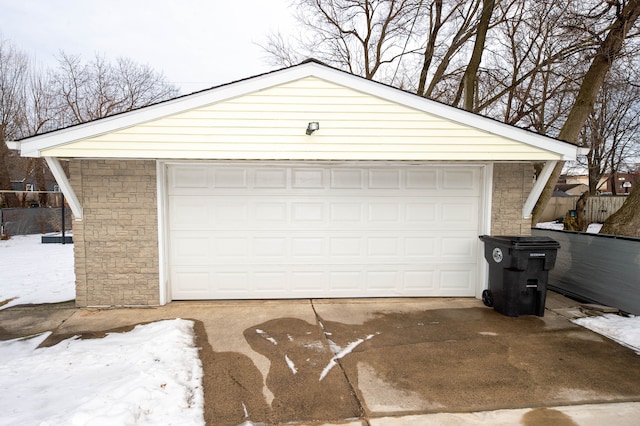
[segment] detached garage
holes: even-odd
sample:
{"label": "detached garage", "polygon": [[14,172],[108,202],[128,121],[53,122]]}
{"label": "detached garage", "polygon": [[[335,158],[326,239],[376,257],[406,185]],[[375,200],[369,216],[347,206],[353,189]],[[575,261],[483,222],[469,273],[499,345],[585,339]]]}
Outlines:
{"label": "detached garage", "polygon": [[[312,60],[303,64],[203,91],[145,108],[12,143],[25,156],[45,156],[73,211],[78,306],[159,305],[173,300],[220,299],[461,296],[478,297],[487,284],[479,234],[528,234],[530,211],[557,160],[575,160],[578,147],[509,126],[325,66]],[[534,183],[533,162],[546,162],[542,174]],[[63,171],[60,160],[69,161],[70,180]]]}

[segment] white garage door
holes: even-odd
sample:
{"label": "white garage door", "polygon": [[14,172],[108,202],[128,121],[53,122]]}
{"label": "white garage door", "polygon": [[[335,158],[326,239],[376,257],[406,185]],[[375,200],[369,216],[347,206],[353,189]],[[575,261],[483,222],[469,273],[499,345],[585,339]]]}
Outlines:
{"label": "white garage door", "polygon": [[364,167],[352,164],[336,165],[294,165],[275,163],[246,165],[240,164],[168,165],[168,200],[169,270],[172,299],[239,299],[286,298],[433,296],[475,296],[476,270],[481,196],[481,168],[465,166],[383,165]]}

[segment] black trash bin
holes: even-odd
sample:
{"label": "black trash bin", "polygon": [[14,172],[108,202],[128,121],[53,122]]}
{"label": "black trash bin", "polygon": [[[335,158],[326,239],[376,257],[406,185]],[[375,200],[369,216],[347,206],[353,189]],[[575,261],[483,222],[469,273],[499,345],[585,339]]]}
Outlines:
{"label": "black trash bin", "polygon": [[479,237],[484,243],[485,258],[489,264],[489,289],[483,292],[483,300],[484,304],[507,316],[514,317],[521,315],[531,315],[544,316],[548,271],[553,269],[556,260],[557,250],[560,246],[558,242],[548,237],[514,236],[492,236],[484,235]]}

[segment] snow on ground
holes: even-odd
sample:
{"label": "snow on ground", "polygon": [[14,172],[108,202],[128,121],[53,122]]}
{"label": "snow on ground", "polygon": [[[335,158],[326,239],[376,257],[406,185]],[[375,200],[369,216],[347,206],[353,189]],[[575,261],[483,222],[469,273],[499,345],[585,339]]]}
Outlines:
{"label": "snow on ground", "polygon": [[[542,222],[536,224],[536,228],[542,229],[559,230],[565,229],[563,223],[557,222]],[[592,223],[587,227],[586,233],[590,233],[595,234],[599,233],[603,225],[598,223]]]}
{"label": "snow on ground", "polygon": [[625,317],[613,314],[606,314],[602,316],[574,319],[573,322],[607,337],[619,343],[632,349],[640,355],[640,317]]}
{"label": "snow on ground", "polygon": [[[47,348],[36,348],[50,333],[27,338],[0,342],[0,425],[49,425],[76,424],[107,425],[204,425],[204,395],[201,385],[203,372],[197,349],[194,345],[193,322],[183,320],[170,320],[139,326],[127,333],[112,333],[101,339],[83,340],[72,338]],[[16,236],[7,241],[0,241],[0,301],[17,298],[0,308],[21,304],[51,303],[75,299],[72,244],[42,244],[40,235]]]}
{"label": "snow on ground", "polygon": [[52,347],[36,348],[50,333],[29,338],[0,342],[0,423],[10,425],[185,425],[204,425],[204,396],[201,383],[203,373],[197,349],[194,345],[193,322],[177,319],[157,322],[137,327],[128,333],[112,333],[101,339],[82,340],[75,338],[65,340]]}
{"label": "snow on ground", "polygon": [[25,236],[14,236],[7,240],[0,240],[0,305],[4,300],[15,299],[0,307],[2,309],[19,304],[56,303],[75,299],[75,278],[73,264],[73,244],[41,244],[41,235],[29,235]]}
{"label": "snow on ground", "polygon": [[541,222],[536,224],[536,228],[541,229],[559,230],[563,230],[564,229],[564,225],[562,223],[558,222]]}
{"label": "snow on ground", "polygon": [[591,223],[593,224],[589,224],[588,227],[586,231],[586,233],[591,233],[595,234],[599,233],[603,225],[604,224],[596,223]]}

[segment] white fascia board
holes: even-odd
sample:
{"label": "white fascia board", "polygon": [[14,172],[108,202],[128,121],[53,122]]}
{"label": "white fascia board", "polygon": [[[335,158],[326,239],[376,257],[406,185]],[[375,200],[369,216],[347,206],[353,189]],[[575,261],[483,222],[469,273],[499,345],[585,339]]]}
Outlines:
{"label": "white fascia board", "polygon": [[44,157],[51,172],[59,186],[74,215],[76,220],[82,220],[83,214],[82,207],[58,159],[54,157]]}
{"label": "white fascia board", "polygon": [[470,126],[481,130],[546,150],[560,155],[562,160],[575,160],[581,149],[575,145],[509,125],[486,117],[425,98],[356,76],[329,68],[321,67],[316,74],[319,78],[325,77],[330,81],[394,102],[449,120],[455,121],[462,125]]}
{"label": "white fascia board", "polygon": [[20,142],[16,141],[5,141],[5,145],[11,150],[20,150],[21,144]]}
{"label": "white fascia board", "polygon": [[[150,106],[81,124],[42,135],[36,136],[20,141],[21,149],[21,155],[27,157],[39,157],[41,151],[71,142],[97,136],[143,123],[226,100],[306,77],[310,74],[296,67],[291,68],[209,89]],[[308,66],[314,64],[305,64],[300,67]]]}
{"label": "white fascia board", "polygon": [[312,76],[397,103],[465,125],[527,144],[552,152],[560,156],[562,160],[575,160],[578,152],[578,147],[568,143],[520,129],[476,114],[427,99],[398,89],[313,62],[308,62],[299,65],[205,90],[147,107],[75,126],[21,141],[21,152],[22,156],[37,157],[41,155],[39,151],[75,141],[93,137],[164,117],[237,97],[307,77]]}

